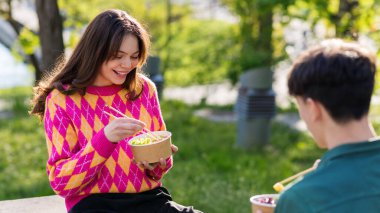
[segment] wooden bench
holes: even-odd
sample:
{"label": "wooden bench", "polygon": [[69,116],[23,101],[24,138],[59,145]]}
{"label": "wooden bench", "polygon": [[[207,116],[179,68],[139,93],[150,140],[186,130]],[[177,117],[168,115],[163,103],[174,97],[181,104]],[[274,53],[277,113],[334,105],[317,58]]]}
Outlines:
{"label": "wooden bench", "polygon": [[21,199],[0,201],[0,213],[67,213],[66,209],[64,199],[56,195],[48,196]]}

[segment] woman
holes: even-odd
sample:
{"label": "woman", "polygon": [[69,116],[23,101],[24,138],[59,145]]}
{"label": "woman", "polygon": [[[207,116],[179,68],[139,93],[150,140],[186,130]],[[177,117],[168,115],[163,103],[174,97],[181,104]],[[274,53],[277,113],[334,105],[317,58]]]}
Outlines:
{"label": "woman", "polygon": [[[40,117],[44,122],[49,158],[47,164],[47,171],[50,183],[54,191],[65,198],[67,210],[71,212],[200,212],[190,207],[185,207],[172,201],[169,192],[162,186],[161,179],[169,170],[172,166],[172,157],[161,159],[158,163],[134,162],[131,150],[127,142],[134,135],[138,133],[144,128],[154,131],[158,131],[166,129],[161,113],[156,88],[150,80],[139,73],[148,55],[149,43],[149,36],[145,29],[132,17],[122,10],[108,10],[101,13],[91,21],[67,63],[61,62],[56,65],[53,74],[41,81],[36,88],[31,113]],[[108,115],[115,114],[108,106],[115,108],[129,117],[113,118]],[[173,154],[177,151],[177,147],[172,145]]]}

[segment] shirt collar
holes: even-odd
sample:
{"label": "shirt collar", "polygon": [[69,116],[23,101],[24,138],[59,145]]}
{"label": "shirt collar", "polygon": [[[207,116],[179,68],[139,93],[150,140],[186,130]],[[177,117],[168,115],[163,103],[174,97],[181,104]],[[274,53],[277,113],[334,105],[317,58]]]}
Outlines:
{"label": "shirt collar", "polygon": [[341,145],[334,148],[326,152],[321,159],[319,166],[322,166],[337,158],[345,157],[345,156],[356,153],[378,150],[377,152],[380,152],[380,137],[376,137],[368,140],[369,141],[364,141],[360,142]]}

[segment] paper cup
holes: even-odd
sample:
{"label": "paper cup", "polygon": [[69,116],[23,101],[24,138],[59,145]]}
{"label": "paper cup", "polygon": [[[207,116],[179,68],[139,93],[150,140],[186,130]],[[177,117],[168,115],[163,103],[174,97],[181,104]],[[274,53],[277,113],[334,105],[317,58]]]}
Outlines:
{"label": "paper cup", "polygon": [[[171,133],[167,131],[155,131],[148,134],[146,133],[137,136],[130,139],[128,143],[131,147],[134,158],[137,162],[145,161],[149,163],[152,163],[159,162],[160,157],[161,158],[165,159],[172,155],[171,144]],[[159,136],[164,137],[159,140],[155,142],[149,144],[139,145],[132,145],[133,140],[139,138],[150,137],[149,134],[152,134],[156,136]]]}
{"label": "paper cup", "polygon": [[[251,197],[250,200],[252,207],[252,213],[273,213],[276,205],[275,201],[276,202],[279,196],[278,194],[264,194],[260,195],[256,195]],[[274,200],[274,203],[269,203],[268,200],[270,199]]]}

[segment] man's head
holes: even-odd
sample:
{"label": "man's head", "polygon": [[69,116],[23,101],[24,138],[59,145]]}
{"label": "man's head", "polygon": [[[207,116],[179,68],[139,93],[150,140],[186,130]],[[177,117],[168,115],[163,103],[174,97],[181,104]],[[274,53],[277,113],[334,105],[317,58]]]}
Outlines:
{"label": "man's head", "polygon": [[290,95],[303,98],[303,99],[310,98],[321,103],[328,112],[334,121],[338,123],[344,123],[353,120],[358,120],[368,113],[370,102],[374,87],[376,66],[375,63],[375,56],[368,50],[355,43],[350,43],[335,39],[331,39],[323,42],[319,45],[308,50],[299,56],[293,65],[288,80],[288,86]]}
{"label": "man's head", "polygon": [[311,48],[300,55],[293,65],[289,74],[288,83],[289,93],[297,99],[301,116],[305,121],[309,129],[317,141],[321,138],[322,127],[314,122],[319,114],[319,109],[323,109],[333,122],[339,125],[344,125],[353,121],[358,121],[367,116],[374,87],[376,67],[374,54],[356,43],[350,43],[335,39],[323,41],[321,44]]}

